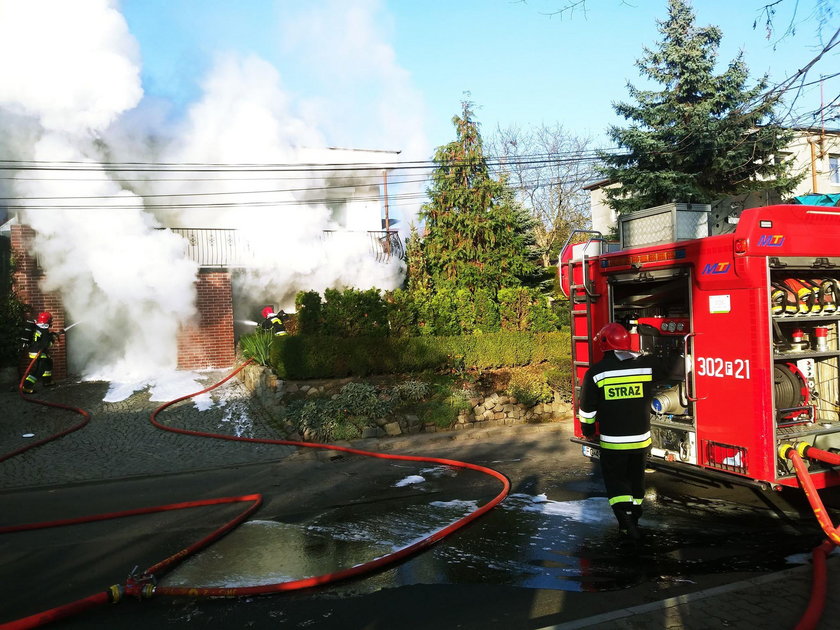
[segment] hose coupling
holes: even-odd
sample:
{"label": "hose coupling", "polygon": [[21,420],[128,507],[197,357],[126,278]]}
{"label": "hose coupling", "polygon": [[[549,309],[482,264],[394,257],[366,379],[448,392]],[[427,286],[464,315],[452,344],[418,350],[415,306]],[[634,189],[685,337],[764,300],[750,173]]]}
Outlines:
{"label": "hose coupling", "polygon": [[156,578],[152,575],[144,574],[138,577],[133,572],[127,579],[124,588],[125,595],[130,595],[135,597],[139,600],[151,598],[155,591],[156,583]]}
{"label": "hose coupling", "polygon": [[788,459],[791,451],[795,451],[803,458],[807,458],[807,451],[812,447],[809,443],[802,441],[791,444],[786,444],[784,443],[779,446],[778,451],[779,456],[783,459]]}
{"label": "hose coupling", "polygon": [[120,602],[125,592],[124,586],[116,584],[109,587],[108,592],[111,603],[115,604]]}

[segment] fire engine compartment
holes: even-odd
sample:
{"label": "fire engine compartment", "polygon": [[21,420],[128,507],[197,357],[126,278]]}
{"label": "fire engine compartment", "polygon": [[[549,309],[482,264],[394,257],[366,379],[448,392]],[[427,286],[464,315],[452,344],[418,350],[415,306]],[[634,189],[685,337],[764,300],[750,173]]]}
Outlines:
{"label": "fire engine compartment", "polygon": [[[840,323],[840,267],[815,269],[815,258],[803,259],[771,260],[768,269],[773,347],[772,352],[772,386],[775,444],[793,441],[806,442],[821,450],[840,451],[840,392],[838,364],[840,353],[838,327]],[[697,419],[692,381],[696,368],[689,339],[693,335],[692,266],[684,264],[664,269],[618,273],[608,277],[611,319],[626,325],[639,351],[657,356],[670,366],[667,378],[656,383],[651,412],[652,457],[669,462],[706,465],[727,472],[748,474],[747,460],[748,450],[734,444],[718,443],[705,446],[705,452],[699,451]],[[789,460],[777,458],[777,474],[782,478],[793,478],[794,472]],[[815,471],[828,468],[819,463],[811,463]],[[730,369],[710,364],[704,370]]]}
{"label": "fire engine compartment", "polygon": [[[758,209],[734,233],[702,236],[703,209],[691,208],[688,221],[671,208],[673,230],[661,230],[662,209],[644,213],[638,226],[628,217],[621,222],[622,247],[607,243],[599,234],[571,248],[563,273],[572,306],[573,362],[578,385],[587,366],[599,359],[589,341],[597,330],[611,320],[626,325],[637,350],[655,355],[670,366],[665,379],[655,383],[651,412],[651,462],[765,486],[797,485],[796,473],[789,459],[779,454],[781,445],[805,444],[834,453],[840,452],[840,256],[815,255],[836,252],[840,229],[840,212],[804,207],[778,206]],[[840,484],[839,468],[816,460],[807,462],[811,476],[821,488]],[[624,242],[625,234],[649,240],[641,244]],[[682,239],[679,230],[688,230]]]}
{"label": "fire engine compartment", "polygon": [[641,352],[654,355],[668,366],[667,378],[654,384],[655,393],[651,411],[652,456],[667,460],[697,464],[696,423],[686,381],[686,336],[691,332],[690,268],[684,266],[655,272],[618,274],[609,278],[613,318],[627,327]]}
{"label": "fire engine compartment", "polygon": [[[774,258],[769,259],[769,278],[772,332],[776,435],[777,441],[803,441],[823,450],[840,451],[840,385],[838,331],[840,320],[840,259],[789,257],[784,259]],[[780,460],[779,473],[784,476],[793,474],[789,460]]]}

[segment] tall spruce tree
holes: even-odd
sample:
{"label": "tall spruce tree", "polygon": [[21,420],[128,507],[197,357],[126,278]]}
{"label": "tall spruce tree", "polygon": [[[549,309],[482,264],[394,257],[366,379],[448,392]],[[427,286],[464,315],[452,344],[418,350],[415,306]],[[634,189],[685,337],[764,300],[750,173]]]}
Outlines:
{"label": "tall spruce tree", "polygon": [[747,88],[748,70],[740,54],[720,75],[713,74],[722,33],[716,26],[696,27],[694,11],[687,0],[669,0],[668,20],[657,22],[663,38],[657,50],[644,49],[644,55],[637,63],[641,75],[663,86],[661,91],[641,90],[628,83],[628,90],[635,103],[614,103],[614,110],[632,123],[627,127],[610,126],[609,135],[624,152],[602,153],[602,175],[621,186],[605,189],[611,208],[623,213],[672,202],[708,203],[726,196],[771,187],[783,196],[792,190],[800,178],[791,175],[789,165],[780,159],[780,153],[792,137],[792,133],[773,123],[777,101],[763,96],[767,87],[766,75],[751,88]]}
{"label": "tall spruce tree", "polygon": [[470,103],[463,102],[461,115],[453,118],[457,140],[438,148],[434,156],[435,168],[428,193],[430,201],[422,206],[420,214],[425,223],[425,233],[422,244],[426,272],[434,288],[467,289],[474,292],[481,289],[491,290],[494,294],[500,288],[532,284],[537,281],[535,261],[537,257],[531,233],[534,221],[515,200],[513,191],[504,180],[491,177],[486,163],[481,136]]}

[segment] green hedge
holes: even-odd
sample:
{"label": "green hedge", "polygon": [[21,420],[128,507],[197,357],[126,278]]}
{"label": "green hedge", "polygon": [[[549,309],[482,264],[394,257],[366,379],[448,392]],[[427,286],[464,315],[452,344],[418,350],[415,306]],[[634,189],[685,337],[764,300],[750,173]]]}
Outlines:
{"label": "green hedge", "polygon": [[538,333],[520,332],[499,332],[485,334],[441,337],[370,337],[284,336],[275,338],[271,348],[270,365],[279,377],[291,379],[334,378],[394,373],[407,373],[455,367],[486,369],[519,366],[549,361],[562,365],[569,360],[569,332]]}

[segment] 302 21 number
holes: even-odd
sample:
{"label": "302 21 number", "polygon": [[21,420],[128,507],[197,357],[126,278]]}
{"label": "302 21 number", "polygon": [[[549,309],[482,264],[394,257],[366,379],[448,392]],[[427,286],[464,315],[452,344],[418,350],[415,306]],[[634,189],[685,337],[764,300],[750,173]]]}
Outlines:
{"label": "302 21 number", "polygon": [[728,360],[715,357],[697,357],[696,362],[698,376],[704,376],[721,378],[750,379],[750,361],[742,359]]}

